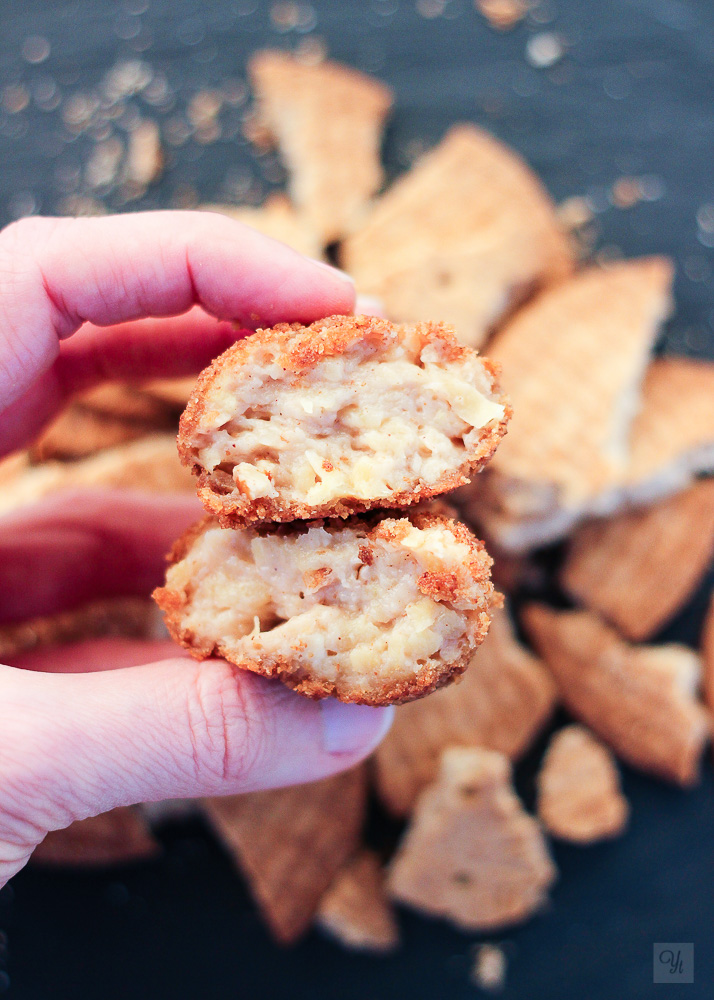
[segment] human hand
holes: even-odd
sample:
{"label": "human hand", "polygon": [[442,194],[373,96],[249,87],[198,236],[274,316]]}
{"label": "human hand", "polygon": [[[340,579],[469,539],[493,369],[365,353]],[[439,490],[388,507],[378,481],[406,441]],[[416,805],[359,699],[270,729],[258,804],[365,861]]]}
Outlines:
{"label": "human hand", "polygon": [[[170,643],[107,639],[24,655],[11,665],[0,665],[0,887],[21,868],[47,832],[120,805],[166,798],[226,794],[318,779],[355,764],[372,750],[388,727],[391,710],[306,700],[280,685],[216,660],[196,664]],[[195,373],[242,334],[238,329],[288,320],[310,322],[322,316],[352,311],[355,291],[347,278],[229,219],[214,214],[166,212],[92,219],[26,219],[0,233],[0,455],[27,443],[71,395],[105,379],[145,379]],[[0,624],[61,611],[97,597],[147,593],[163,578],[164,556],[174,538],[201,514],[197,500],[187,497],[163,498],[95,490],[56,496],[0,518]]]}

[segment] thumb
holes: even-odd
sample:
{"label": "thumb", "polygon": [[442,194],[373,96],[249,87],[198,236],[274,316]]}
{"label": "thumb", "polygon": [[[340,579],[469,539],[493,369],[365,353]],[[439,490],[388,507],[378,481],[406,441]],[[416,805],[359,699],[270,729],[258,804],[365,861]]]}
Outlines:
{"label": "thumb", "polygon": [[393,711],[330,701],[314,702],[292,692],[279,683],[241,671],[221,660],[199,662],[175,658],[146,666],[83,674],[46,674],[0,666],[0,821],[0,841],[5,827],[19,817],[23,828],[46,832],[120,805],[166,798],[229,794],[316,780],[352,766],[370,753],[388,729]]}

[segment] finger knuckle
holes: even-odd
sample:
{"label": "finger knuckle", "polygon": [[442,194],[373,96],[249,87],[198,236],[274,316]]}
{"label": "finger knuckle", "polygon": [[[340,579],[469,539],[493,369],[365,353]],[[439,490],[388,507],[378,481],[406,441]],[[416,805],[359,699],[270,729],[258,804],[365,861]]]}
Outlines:
{"label": "finger knuckle", "polygon": [[203,780],[212,778],[222,789],[239,783],[254,766],[262,751],[265,733],[265,720],[249,683],[244,683],[241,673],[228,663],[213,661],[198,666],[189,690],[187,712],[195,776]]}

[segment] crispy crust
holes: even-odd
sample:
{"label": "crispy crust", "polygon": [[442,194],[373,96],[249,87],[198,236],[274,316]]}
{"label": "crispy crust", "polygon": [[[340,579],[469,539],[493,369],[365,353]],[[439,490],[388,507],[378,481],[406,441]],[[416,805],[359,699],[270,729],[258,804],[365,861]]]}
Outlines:
{"label": "crispy crust", "polygon": [[[376,352],[394,337],[395,325],[381,318],[366,316],[333,316],[307,326],[296,323],[261,329],[251,336],[233,345],[201,373],[180,422],[178,440],[180,460],[198,477],[197,493],[206,510],[215,515],[223,527],[241,528],[262,521],[278,522],[325,517],[346,517],[388,505],[384,498],[371,499],[344,497],[316,506],[276,499],[227,496],[213,473],[205,471],[197,461],[192,438],[199,431],[210,390],[225,368],[253,365],[267,347],[284,371],[300,376],[316,366],[324,358],[348,353],[357,344],[371,344]],[[502,420],[486,425],[476,446],[459,467],[447,472],[432,484],[418,483],[410,489],[394,492],[387,501],[390,508],[407,507],[455,489],[470,482],[472,476],[490,460],[505,433],[513,411],[507,397],[500,395],[498,380],[501,367],[483,357],[483,365],[490,378],[492,390],[504,408]],[[443,323],[423,323],[416,326],[423,344],[438,344],[445,361],[457,361],[471,351],[458,342],[451,328]]]}
{"label": "crispy crust", "polygon": [[[194,632],[183,625],[184,611],[191,598],[184,590],[178,591],[166,586],[155,589],[152,596],[163,612],[166,626],[173,639],[186,649],[194,659],[204,660],[214,656],[222,657],[241,669],[279,680],[302,695],[316,700],[331,696],[343,701],[377,706],[405,703],[422,697],[446,685],[466,670],[475,650],[487,635],[491,622],[490,614],[481,611],[476,625],[464,642],[462,654],[449,664],[424,666],[407,679],[386,684],[372,692],[338,690],[335,684],[312,677],[298,659],[274,655],[237,659],[235,654],[221,644],[202,641]],[[490,583],[491,560],[485,552],[483,543],[474,537],[465,525],[431,513],[418,512],[410,517],[410,522],[420,529],[439,524],[447,526],[457,540],[468,545],[470,552],[467,562],[472,577],[492,592],[491,606],[501,606],[502,596],[493,592]],[[425,595],[450,601],[458,599],[461,595],[453,574],[426,572],[419,578],[418,587]],[[168,557],[168,564],[172,565],[184,559],[195,542],[207,529],[217,526],[217,518],[207,516],[186,531],[175,543]],[[368,519],[374,524],[367,536],[364,548],[372,540],[398,538],[404,529],[398,524],[382,522],[400,512],[376,510]],[[281,533],[303,533],[315,526],[329,526],[329,521],[319,520],[281,525],[273,529]],[[364,517],[359,517],[359,523],[364,524]],[[264,531],[273,531],[265,525]]]}

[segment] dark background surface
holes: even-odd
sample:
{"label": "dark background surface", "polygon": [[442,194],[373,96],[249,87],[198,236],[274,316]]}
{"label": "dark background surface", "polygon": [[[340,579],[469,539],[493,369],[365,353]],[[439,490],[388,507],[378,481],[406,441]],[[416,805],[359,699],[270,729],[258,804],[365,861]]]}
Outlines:
{"label": "dark background surface", "polygon": [[[273,157],[255,158],[242,135],[240,86],[249,52],[266,44],[294,47],[309,37],[324,39],[332,56],[376,73],[396,88],[397,103],[384,150],[390,174],[396,174],[458,119],[480,122],[521,151],[542,176],[557,200],[584,194],[594,210],[604,254],[668,252],[678,261],[677,312],[663,341],[667,350],[714,356],[714,170],[714,5],[707,0],[581,0],[543,3],[509,35],[493,32],[468,0],[321,0],[301,5],[298,27],[278,31],[275,4],[238,0],[203,3],[151,0],[56,2],[2,0],[0,41],[0,223],[33,211],[55,213],[86,188],[82,172],[95,141],[123,128],[123,118],[77,137],[65,122],[69,100],[96,90],[108,69],[121,59],[141,58],[159,84],[159,105],[131,98],[126,105],[163,123],[169,160],[165,177],[131,209],[243,198],[256,203],[281,176]],[[402,949],[390,958],[351,957],[316,934],[287,952],[272,945],[228,860],[198,820],[172,823],[162,830],[165,853],[159,861],[105,873],[79,874],[26,869],[0,892],[0,992],[15,1000],[163,1000],[244,998],[467,998],[478,994],[469,978],[474,938],[404,912]],[[631,829],[622,840],[592,848],[554,847],[560,874],[549,909],[524,927],[496,937],[509,956],[505,998],[710,997],[714,986],[713,781],[709,756],[700,789],[687,794],[625,771],[624,787],[632,807]],[[202,142],[186,135],[186,108],[192,94],[230,79],[230,99],[220,113],[221,136]],[[652,951],[654,942],[695,942],[695,985],[652,985]],[[565,54],[553,67],[539,70],[527,60],[526,42],[543,31],[557,34]],[[696,644],[711,580],[665,636]],[[644,196],[627,210],[613,204],[612,186],[623,177],[636,177]],[[27,37],[45,37],[50,54],[39,64],[28,61]],[[517,782],[530,806],[535,757],[521,766]],[[122,207],[119,193],[99,192],[112,209]]]}

